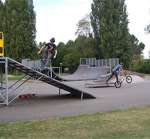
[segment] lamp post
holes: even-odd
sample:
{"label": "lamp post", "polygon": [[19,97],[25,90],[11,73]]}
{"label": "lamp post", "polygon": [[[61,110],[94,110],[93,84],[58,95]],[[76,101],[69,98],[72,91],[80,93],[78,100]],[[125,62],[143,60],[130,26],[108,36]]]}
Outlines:
{"label": "lamp post", "polygon": [[60,74],[62,74],[62,63],[60,63]]}

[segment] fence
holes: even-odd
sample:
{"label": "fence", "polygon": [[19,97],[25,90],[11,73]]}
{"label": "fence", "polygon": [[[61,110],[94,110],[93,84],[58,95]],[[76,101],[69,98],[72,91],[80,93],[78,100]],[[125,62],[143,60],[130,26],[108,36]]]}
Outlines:
{"label": "fence", "polygon": [[[92,67],[101,67],[106,66],[110,67],[111,70],[115,65],[119,64],[119,58],[114,58],[104,59],[88,58],[80,58],[80,65],[88,65]],[[37,70],[41,70],[43,67],[41,60],[37,60],[23,59],[22,62],[23,65],[30,67],[33,69]],[[61,70],[60,67],[49,67],[53,69],[51,70],[54,70],[58,69],[60,75]]]}
{"label": "fence", "polygon": [[103,59],[89,58],[81,58],[80,61],[80,65],[87,65],[96,67],[99,66],[108,66],[112,68],[113,67],[117,64],[119,64],[119,58],[115,58]]}
{"label": "fence", "polygon": [[[27,59],[23,59],[22,62],[22,64],[35,70],[41,71],[43,69],[43,65],[41,60],[33,60]],[[53,71],[57,71],[59,74],[60,75],[62,71],[61,72],[61,67],[48,67],[52,69],[51,73]]]}

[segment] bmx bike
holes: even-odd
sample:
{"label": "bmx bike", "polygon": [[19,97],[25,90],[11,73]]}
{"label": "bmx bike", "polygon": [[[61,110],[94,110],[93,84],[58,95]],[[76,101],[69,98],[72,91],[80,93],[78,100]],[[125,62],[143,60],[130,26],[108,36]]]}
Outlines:
{"label": "bmx bike", "polygon": [[101,78],[101,79],[93,81],[95,82],[91,84],[87,83],[86,82],[85,87],[91,88],[100,87],[113,87],[113,86],[117,88],[120,88],[122,85],[123,81],[126,81],[128,83],[132,83],[132,79],[131,75],[124,74],[126,75],[122,76],[119,76],[119,80],[117,81],[108,82],[108,84],[106,81],[110,75],[108,73],[108,75],[104,77],[103,75]]}
{"label": "bmx bike", "polygon": [[131,75],[124,74],[126,75],[124,76],[119,76],[121,77],[120,80],[121,84],[124,80],[125,81],[128,83],[132,83],[132,79]]}
{"label": "bmx bike", "polygon": [[111,73],[109,73],[105,75],[102,75],[98,78],[95,80],[93,80],[93,83],[85,83],[85,87],[88,88],[94,88],[109,87],[113,87],[120,88],[121,87],[121,83],[120,79],[117,83],[116,81],[107,82],[107,80],[111,75]]}
{"label": "bmx bike", "polygon": [[[131,75],[126,75],[124,76],[120,76],[120,77],[119,81],[114,82],[114,86],[117,88],[120,88],[121,87],[123,82],[125,81],[129,84],[132,83],[132,79]],[[108,82],[108,84],[109,84],[109,83]]]}
{"label": "bmx bike", "polygon": [[119,79],[118,83],[116,80],[115,85],[116,88],[120,88],[121,87],[123,82],[126,81],[126,83],[131,84],[132,83],[132,79],[131,75],[129,75],[125,74],[124,76],[120,76]]}

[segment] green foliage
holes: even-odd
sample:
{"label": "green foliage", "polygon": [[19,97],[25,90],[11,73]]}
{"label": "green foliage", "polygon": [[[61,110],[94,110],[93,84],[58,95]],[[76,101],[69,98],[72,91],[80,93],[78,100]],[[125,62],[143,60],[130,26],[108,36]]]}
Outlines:
{"label": "green foliage", "polygon": [[134,70],[141,73],[150,74],[150,59],[146,60],[144,60],[134,65],[132,68]]}
{"label": "green foliage", "polygon": [[98,53],[97,52],[96,40],[93,38],[83,36],[79,36],[75,41],[69,41],[65,44],[63,43],[59,43],[57,48],[58,50],[58,55],[54,63],[54,66],[59,66],[61,62],[62,63],[64,67],[68,67],[70,72],[74,72],[79,64],[80,58],[87,57],[85,58],[92,57],[97,57]]}
{"label": "green foliage", "polygon": [[[54,62],[54,66],[59,66],[62,62],[64,67],[69,67],[69,71],[72,72],[76,69],[79,63],[79,59],[84,57],[85,58],[91,57],[102,58],[120,58],[120,61],[123,62],[126,67],[129,67],[131,63],[137,63],[140,61],[142,52],[145,46],[143,43],[139,42],[137,38],[133,35],[130,35],[128,29],[128,22],[126,10],[125,0],[93,0],[92,6],[91,21],[89,19],[89,15],[86,16],[79,21],[77,26],[78,28],[76,32],[78,36],[75,41],[70,40],[65,44],[61,42],[58,45],[58,53],[57,57]],[[35,42],[36,29],[35,28],[35,14],[32,0],[6,0],[4,4],[0,1],[0,20],[1,18],[0,27],[0,31],[3,31],[5,36],[5,43],[6,55],[17,60],[21,60],[23,58],[28,58],[35,59],[38,57],[37,52],[38,51]],[[92,24],[93,33],[91,33],[91,26]],[[39,48],[44,44],[40,43]]]}
{"label": "green foliage", "polygon": [[77,49],[73,51],[69,51],[71,52],[69,53],[63,57],[63,61],[65,62],[63,62],[65,67],[68,67],[70,72],[74,72],[79,64],[80,56],[81,56],[80,53],[77,52]]}
{"label": "green foliage", "polygon": [[3,13],[4,7],[2,1],[0,0],[0,21],[1,19],[0,24],[0,32],[3,32],[3,28],[4,20],[3,22],[4,18],[4,11]]}
{"label": "green foliage", "polygon": [[4,4],[3,16],[4,18],[3,23],[4,21],[3,30],[5,37],[6,55],[15,59],[20,60],[23,58],[34,58],[37,50],[36,51],[35,37],[36,33],[35,24],[35,15],[34,11],[33,2],[32,0],[28,1],[30,0],[6,0]]}
{"label": "green foliage", "polygon": [[63,63],[64,66],[64,61],[63,60],[64,56],[68,54],[69,52],[70,54],[70,49],[66,47],[66,45],[62,42],[60,42],[57,47],[57,49],[58,53],[56,58],[54,62],[53,61],[55,67],[56,66],[60,66],[60,63]]}
{"label": "green foliage", "polygon": [[111,58],[115,57],[120,58],[120,61],[124,63],[126,67],[128,67],[130,63],[129,63],[131,60],[131,55],[132,53],[131,48],[130,35],[128,29],[128,22],[126,10],[125,0],[93,0],[93,3],[91,7],[92,8],[91,19],[91,23],[93,28],[94,34],[95,37],[99,45],[100,50],[100,54],[105,58]]}
{"label": "green foliage", "polygon": [[139,40],[133,35],[130,36],[130,37],[132,48],[132,60],[133,64],[134,64],[138,63],[141,59],[141,55],[145,47],[145,43],[144,45],[141,41],[140,43]]}

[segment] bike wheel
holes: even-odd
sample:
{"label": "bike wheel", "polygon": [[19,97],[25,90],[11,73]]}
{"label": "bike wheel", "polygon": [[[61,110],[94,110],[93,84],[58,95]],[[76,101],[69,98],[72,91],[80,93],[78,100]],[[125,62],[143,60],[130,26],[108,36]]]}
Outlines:
{"label": "bike wheel", "polygon": [[132,83],[132,77],[129,75],[127,75],[126,78],[126,82],[128,83]]}
{"label": "bike wheel", "polygon": [[117,80],[114,84],[116,88],[120,88],[121,86],[121,82],[119,80],[117,83]]}

